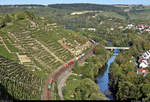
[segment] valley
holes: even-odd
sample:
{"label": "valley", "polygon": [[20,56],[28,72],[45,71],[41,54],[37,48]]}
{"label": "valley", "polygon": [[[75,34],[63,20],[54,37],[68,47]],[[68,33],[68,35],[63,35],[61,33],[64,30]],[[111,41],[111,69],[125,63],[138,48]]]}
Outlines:
{"label": "valley", "polygon": [[[143,53],[150,50],[150,35],[149,31],[150,7],[143,5],[106,5],[82,3],[75,4],[50,4],[46,6],[44,5],[0,5],[0,100],[110,100],[101,90],[96,79],[102,76],[107,69],[107,62],[113,54],[113,49],[125,47],[124,48],[129,50],[120,50],[120,53],[116,57],[115,61],[111,63],[107,77],[110,81],[106,83],[113,97],[113,100],[139,100],[146,101],[150,99],[149,82],[150,73],[147,73],[145,77],[141,74],[137,74],[136,71],[141,69],[138,66],[138,57]],[[149,66],[145,68],[149,71],[149,70]],[[110,51],[109,48],[113,48]]]}

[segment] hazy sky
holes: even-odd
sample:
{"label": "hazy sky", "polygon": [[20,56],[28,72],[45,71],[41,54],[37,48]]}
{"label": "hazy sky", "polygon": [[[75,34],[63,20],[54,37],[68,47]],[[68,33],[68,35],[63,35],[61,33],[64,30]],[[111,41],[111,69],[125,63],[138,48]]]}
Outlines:
{"label": "hazy sky", "polygon": [[139,4],[150,5],[150,0],[0,0],[0,5],[5,5],[12,4],[10,5],[17,4],[41,4],[45,5],[50,4],[67,3],[88,3],[103,4]]}

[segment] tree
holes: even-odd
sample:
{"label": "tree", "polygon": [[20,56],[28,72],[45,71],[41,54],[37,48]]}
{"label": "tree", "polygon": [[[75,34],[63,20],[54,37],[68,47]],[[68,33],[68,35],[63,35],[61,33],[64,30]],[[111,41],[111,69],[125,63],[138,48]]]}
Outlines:
{"label": "tree", "polygon": [[137,101],[141,96],[138,86],[137,88],[136,85],[135,85],[128,81],[122,81],[120,82],[119,83],[119,89],[116,95],[116,99],[119,100],[128,100],[128,99],[132,100],[136,99]]}
{"label": "tree", "polygon": [[150,89],[149,85],[150,87],[150,82],[149,82],[145,84],[143,84],[142,88],[143,98],[144,96],[143,100],[150,100]]}

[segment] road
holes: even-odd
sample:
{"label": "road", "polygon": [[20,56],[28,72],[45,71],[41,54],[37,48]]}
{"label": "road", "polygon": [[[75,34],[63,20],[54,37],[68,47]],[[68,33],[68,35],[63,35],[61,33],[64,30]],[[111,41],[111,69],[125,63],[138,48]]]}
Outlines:
{"label": "road", "polygon": [[48,83],[51,78],[57,73],[61,70],[64,65],[62,65],[56,69],[53,74],[49,75],[49,76],[48,80],[45,81],[45,85],[43,89],[43,92],[41,96],[41,100],[47,100],[51,99],[51,95],[52,96],[50,91],[52,90],[49,91],[48,88]]}
{"label": "road", "polygon": [[57,84],[58,86],[57,85],[58,90],[58,94],[61,99],[61,100],[65,100],[64,99],[62,92],[62,88],[64,85],[67,79],[71,74],[71,72],[67,70],[58,78],[61,78],[59,83]]}
{"label": "road", "polygon": [[[53,78],[53,80],[54,80],[59,84],[56,86],[60,87],[58,88],[59,92],[58,92],[61,99],[63,100],[62,90],[61,90],[66,80],[70,74],[65,71],[69,69],[70,71],[74,66],[76,64],[73,64],[66,69],[63,63],[63,65],[62,65],[55,70],[52,74],[52,75],[49,76],[48,80],[46,80],[45,85],[43,89],[43,94],[42,92],[41,100],[51,100],[52,98],[52,91],[50,90],[48,90],[48,83],[51,78]],[[91,49],[86,52],[84,57],[78,61],[78,63],[82,63],[86,58],[93,55],[93,48],[96,46],[94,45]],[[67,63],[71,61],[72,59],[71,60],[67,62]],[[62,74],[65,73],[66,72],[66,74]]]}

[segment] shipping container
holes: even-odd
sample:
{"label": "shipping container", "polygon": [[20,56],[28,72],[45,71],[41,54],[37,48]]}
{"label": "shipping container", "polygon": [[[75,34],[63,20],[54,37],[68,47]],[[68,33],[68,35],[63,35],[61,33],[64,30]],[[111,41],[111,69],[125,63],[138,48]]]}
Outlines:
{"label": "shipping container", "polygon": [[85,54],[84,52],[81,56],[83,56],[81,57],[85,56]]}
{"label": "shipping container", "polygon": [[73,59],[70,61],[73,63],[76,61]]}
{"label": "shipping container", "polygon": [[65,67],[68,67],[70,65],[66,64],[65,63]]}
{"label": "shipping container", "polygon": [[77,61],[78,61],[78,57],[75,57],[74,60]]}
{"label": "shipping container", "polygon": [[49,81],[49,84],[52,84],[53,80],[52,77]]}
{"label": "shipping container", "polygon": [[48,85],[49,90],[52,86],[52,84],[48,84]]}
{"label": "shipping container", "polygon": [[71,65],[72,63],[72,61],[71,61],[67,64]]}
{"label": "shipping container", "polygon": [[82,57],[78,56],[78,60],[80,60],[80,58]]}

